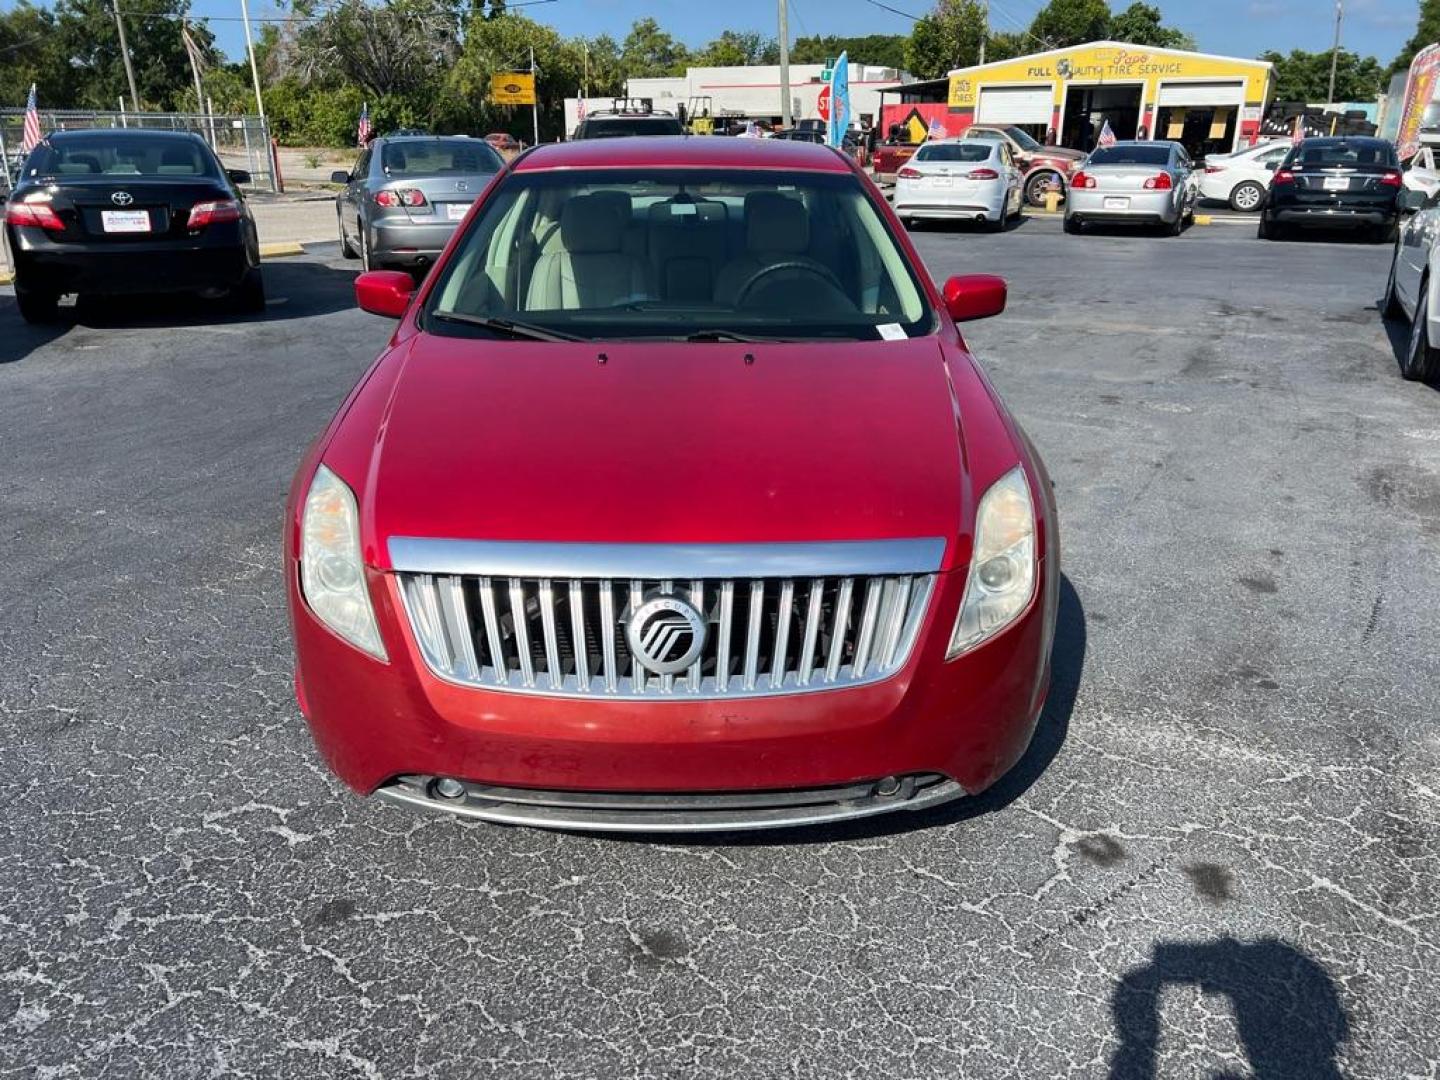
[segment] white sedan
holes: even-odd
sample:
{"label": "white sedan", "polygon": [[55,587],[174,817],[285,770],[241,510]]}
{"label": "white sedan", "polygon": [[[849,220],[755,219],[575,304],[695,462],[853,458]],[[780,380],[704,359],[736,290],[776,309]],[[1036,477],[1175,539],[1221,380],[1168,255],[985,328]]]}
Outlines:
{"label": "white sedan", "polygon": [[923,219],[972,220],[1000,230],[1020,215],[1023,202],[1023,176],[1014,161],[1009,146],[1003,140],[977,138],[927,141],[898,172],[892,204],[897,215],[906,223]]}
{"label": "white sedan", "polygon": [[1440,196],[1406,187],[1399,196],[1400,209],[1411,212],[1401,223],[1382,307],[1385,319],[1411,325],[1400,369],[1405,379],[1440,383],[1440,296],[1435,295],[1440,285]]}
{"label": "white sedan", "polygon": [[1262,143],[1231,154],[1212,154],[1206,156],[1200,184],[1201,198],[1226,202],[1236,211],[1253,212],[1261,207],[1275,170],[1292,146],[1290,140]]}

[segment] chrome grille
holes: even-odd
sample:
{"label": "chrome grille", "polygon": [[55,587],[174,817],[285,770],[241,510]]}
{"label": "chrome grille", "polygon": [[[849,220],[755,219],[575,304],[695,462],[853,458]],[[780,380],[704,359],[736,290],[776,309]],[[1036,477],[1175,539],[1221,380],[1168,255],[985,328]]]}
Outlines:
{"label": "chrome grille", "polygon": [[[507,691],[591,697],[698,698],[789,693],[831,689],[878,681],[896,672],[908,660],[933,590],[941,545],[921,562],[935,562],[928,572],[788,576],[660,578],[506,576],[397,568],[403,602],[427,665],[440,677],[463,684]],[[654,675],[632,654],[625,632],[630,613],[660,594],[677,596],[701,614],[707,627],[704,649],[690,667],[672,675]]]}

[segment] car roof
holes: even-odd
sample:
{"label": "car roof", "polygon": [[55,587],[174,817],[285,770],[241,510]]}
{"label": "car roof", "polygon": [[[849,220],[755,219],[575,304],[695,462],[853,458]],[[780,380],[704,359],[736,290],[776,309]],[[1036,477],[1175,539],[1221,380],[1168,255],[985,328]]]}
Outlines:
{"label": "car roof", "polygon": [[187,131],[157,130],[138,128],[98,128],[74,129],[51,132],[47,138],[52,142],[63,142],[77,137],[110,136],[120,139],[132,139],[144,137],[158,137],[192,141],[200,139],[198,133]]}
{"label": "car roof", "polygon": [[1358,136],[1332,136],[1308,137],[1304,139],[1302,143],[1317,146],[1336,146],[1348,144],[1355,144],[1373,146],[1386,146],[1390,145],[1389,141],[1377,137],[1356,135]]}
{"label": "car roof", "polygon": [[1110,147],[1095,147],[1096,150],[1109,148],[1130,147],[1153,147],[1158,146],[1172,149],[1181,145],[1177,142],[1170,140],[1148,140],[1129,139],[1125,140],[1118,140]]}
{"label": "car roof", "polygon": [[821,172],[849,172],[852,167],[848,159],[827,147],[800,140],[746,139],[715,136],[647,136],[575,141],[536,147],[516,160],[514,167],[518,172],[568,168],[657,167],[738,168],[753,167]]}
{"label": "car roof", "polygon": [[966,135],[946,138],[942,140],[929,140],[930,143],[979,144],[984,145],[996,146],[1009,145],[1003,137],[997,136],[979,135],[971,136],[967,134],[971,129],[967,129]]}

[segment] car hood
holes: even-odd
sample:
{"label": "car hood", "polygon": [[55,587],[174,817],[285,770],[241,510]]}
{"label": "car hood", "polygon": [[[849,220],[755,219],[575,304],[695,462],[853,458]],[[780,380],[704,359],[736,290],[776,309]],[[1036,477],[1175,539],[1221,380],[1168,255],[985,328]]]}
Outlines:
{"label": "car hood", "polygon": [[899,341],[753,344],[600,343],[571,345],[437,337],[419,333],[383,362],[403,365],[393,378],[372,380],[389,388],[376,424],[357,425],[348,457],[368,475],[347,477],[361,495],[367,555],[377,566],[388,567],[387,540],[395,536],[554,542],[790,542],[956,536],[960,528],[963,472],[958,410],[941,346],[935,337]]}
{"label": "car hood", "polygon": [[1039,150],[1032,153],[1041,153],[1046,156],[1068,160],[1078,161],[1087,156],[1085,152],[1058,146],[1046,146]]}

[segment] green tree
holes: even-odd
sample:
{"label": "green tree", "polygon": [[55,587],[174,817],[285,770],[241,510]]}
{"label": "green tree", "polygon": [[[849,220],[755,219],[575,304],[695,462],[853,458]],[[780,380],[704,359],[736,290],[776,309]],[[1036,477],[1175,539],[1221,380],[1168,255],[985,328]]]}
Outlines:
{"label": "green tree", "polygon": [[75,72],[59,45],[55,15],[49,10],[31,5],[27,0],[22,0],[15,8],[0,14],[0,104],[11,107],[23,106],[31,83],[35,84],[41,107],[70,104],[75,88]]}
{"label": "green tree", "polygon": [[992,30],[986,41],[985,58],[987,63],[1011,59],[1035,51],[1036,45],[1022,32],[996,32]]}
{"label": "green tree", "polygon": [[778,62],[778,43],[773,39],[768,39],[754,31],[739,32],[726,29],[720,36],[710,42],[691,58],[690,62],[697,66],[742,66]]}
{"label": "green tree", "polygon": [[1166,48],[1194,50],[1196,45],[1191,34],[1163,25],[1161,12],[1158,8],[1141,0],[1137,0],[1127,8],[1112,18],[1108,30],[1108,38],[1117,41],[1132,44]]}
{"label": "green tree", "polygon": [[1038,11],[1029,29],[1030,34],[1046,43],[1045,48],[1061,48],[1111,37],[1110,28],[1112,16],[1106,0],[1052,0]]}
{"label": "green tree", "polygon": [[[1311,53],[1293,49],[1287,56],[1274,51],[1263,53],[1260,58],[1273,64],[1272,89],[1274,98],[1281,101],[1324,102],[1327,94],[1332,51]],[[1383,88],[1388,77],[1375,57],[1365,57],[1341,48],[1336,66],[1335,101],[1371,101]]]}
{"label": "green tree", "polygon": [[340,81],[356,85],[372,98],[418,93],[434,86],[437,71],[445,71],[459,52],[457,11],[444,0],[393,0],[376,7],[362,0],[344,0],[298,34],[296,48],[302,80],[324,84]]}
{"label": "green tree", "polygon": [[1418,22],[1415,32],[1389,67],[1387,74],[1393,74],[1407,71],[1416,53],[1427,46],[1440,40],[1440,0],[1420,0]]}
{"label": "green tree", "polygon": [[808,64],[821,63],[839,56],[841,52],[846,52],[853,62],[902,69],[906,67],[905,50],[908,39],[905,35],[874,34],[856,37],[819,36],[798,37],[790,53],[791,62]]}
{"label": "green tree", "polygon": [[683,74],[690,54],[684,45],[662,30],[655,19],[647,17],[634,22],[622,45],[621,52],[622,63],[627,77],[647,77]]}
{"label": "green tree", "polygon": [[985,27],[984,8],[975,0],[940,0],[933,11],[916,22],[905,48],[905,68],[919,79],[938,78],[954,68],[970,66],[978,61],[980,43]]}

